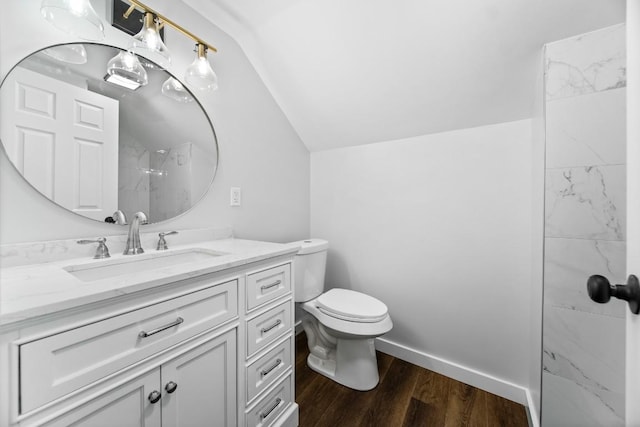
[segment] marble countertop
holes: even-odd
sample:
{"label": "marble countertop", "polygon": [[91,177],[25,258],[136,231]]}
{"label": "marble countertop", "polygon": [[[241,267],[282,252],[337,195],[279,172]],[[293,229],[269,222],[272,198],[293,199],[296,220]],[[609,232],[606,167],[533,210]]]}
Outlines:
{"label": "marble countertop", "polygon": [[[284,244],[228,238],[223,239],[197,242],[173,246],[167,251],[148,250],[144,254],[132,255],[112,254],[111,259],[95,260],[89,257],[59,260],[52,262],[16,266],[0,269],[0,327],[36,317],[78,307],[103,300],[140,291],[172,282],[196,276],[220,271],[277,256],[295,254],[299,248],[296,244]],[[98,263],[111,264],[131,260],[135,257],[142,259],[165,256],[171,253],[181,252],[194,248],[217,252],[221,255],[206,259],[180,263],[95,281],[83,281],[66,271],[64,267]]]}

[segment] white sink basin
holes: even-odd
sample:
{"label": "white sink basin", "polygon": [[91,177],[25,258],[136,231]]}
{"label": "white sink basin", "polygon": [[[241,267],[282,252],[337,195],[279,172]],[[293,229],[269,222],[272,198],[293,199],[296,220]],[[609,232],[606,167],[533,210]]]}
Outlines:
{"label": "white sink basin", "polygon": [[195,248],[164,253],[160,252],[140,255],[132,255],[117,259],[111,260],[104,260],[91,263],[66,266],[64,270],[81,280],[87,282],[111,278],[119,276],[155,270],[156,269],[211,259],[226,254],[205,249]]}

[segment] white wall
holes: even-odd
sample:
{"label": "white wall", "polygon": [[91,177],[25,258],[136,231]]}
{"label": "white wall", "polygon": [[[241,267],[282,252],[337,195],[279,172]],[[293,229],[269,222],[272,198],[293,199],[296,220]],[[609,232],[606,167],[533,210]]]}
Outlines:
{"label": "white wall", "polygon": [[[149,0],[148,4],[173,19],[218,48],[220,52],[210,56],[219,78],[220,89],[212,94],[198,95],[212,121],[218,137],[220,154],[219,167],[212,189],[194,209],[178,218],[161,224],[145,226],[147,231],[232,225],[237,237],[277,241],[290,241],[307,237],[309,230],[309,153],[236,43],[193,10],[169,0]],[[94,222],[72,214],[54,205],[31,189],[13,169],[3,152],[0,156],[0,243],[10,243],[97,236],[116,233],[113,226]],[[60,31],[44,21],[39,12],[40,0],[9,0],[4,2],[0,20],[0,79],[4,77],[19,60],[46,45],[79,40]],[[180,77],[193,58],[193,41],[169,29],[166,34],[173,61],[170,70]],[[107,43],[127,47],[128,37],[106,24]],[[241,186],[243,207],[229,208],[229,189],[233,186]],[[108,16],[107,0],[93,0],[92,4],[101,16]],[[126,234],[126,229],[122,228],[119,234]]]}
{"label": "white wall", "polygon": [[420,364],[518,401],[525,401],[523,387],[529,387],[531,337],[530,294],[532,262],[532,119],[362,146],[311,153],[311,235],[330,240],[327,279],[328,285],[363,291],[387,303],[395,327],[381,342],[383,348]]}
{"label": "white wall", "polygon": [[240,44],[311,151],[315,151],[398,139],[531,117],[538,52],[544,43],[624,21],[624,0],[487,0],[407,1],[403,2],[360,0],[279,0],[274,2],[226,0],[182,0],[200,10],[232,35]]}

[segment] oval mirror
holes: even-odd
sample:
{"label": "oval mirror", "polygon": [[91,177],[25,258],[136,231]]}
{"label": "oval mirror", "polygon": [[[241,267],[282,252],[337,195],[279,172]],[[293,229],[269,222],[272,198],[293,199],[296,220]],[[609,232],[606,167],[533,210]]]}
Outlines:
{"label": "oval mirror", "polygon": [[111,60],[127,53],[119,48],[100,44],[77,43],[53,46],[34,53],[17,64],[6,77],[0,87],[0,138],[6,154],[14,166],[33,188],[52,201],[74,213],[99,221],[110,221],[115,211],[120,210],[130,219],[135,212],[143,211],[151,223],[170,219],[187,211],[204,196],[212,182],[217,168],[218,156],[217,142],[213,126],[199,102],[168,72],[151,67],[145,68],[148,83],[135,89],[125,87],[107,80],[107,67]]}

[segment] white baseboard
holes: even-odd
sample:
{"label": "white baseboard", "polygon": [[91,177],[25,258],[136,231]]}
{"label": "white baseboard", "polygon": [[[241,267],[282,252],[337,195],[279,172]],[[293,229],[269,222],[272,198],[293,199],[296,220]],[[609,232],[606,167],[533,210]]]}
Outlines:
{"label": "white baseboard", "polygon": [[[529,427],[540,427],[537,407],[529,389],[476,370],[405,346],[383,338],[376,338],[375,343],[376,349],[382,352],[454,379],[497,395],[523,405],[527,408]],[[299,320],[295,325],[295,331],[296,335],[303,331],[302,325]]]}
{"label": "white baseboard", "polygon": [[526,389],[527,407],[527,412],[529,424],[529,427],[540,427],[540,423],[538,415],[539,412],[535,402],[531,394],[529,389]]}
{"label": "white baseboard", "polygon": [[[454,379],[497,395],[528,407],[533,403],[528,389],[523,387],[476,370],[402,345],[383,338],[377,338],[375,342],[376,349],[382,352]],[[537,417],[534,409],[529,418],[536,418],[532,422],[537,422]],[[538,427],[540,424],[533,423],[531,427]]]}

